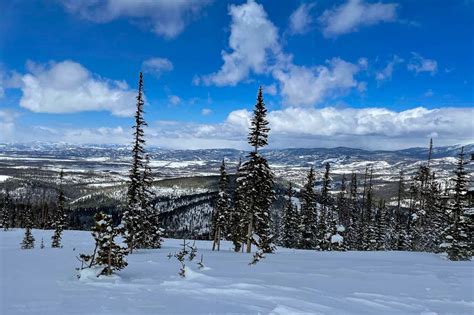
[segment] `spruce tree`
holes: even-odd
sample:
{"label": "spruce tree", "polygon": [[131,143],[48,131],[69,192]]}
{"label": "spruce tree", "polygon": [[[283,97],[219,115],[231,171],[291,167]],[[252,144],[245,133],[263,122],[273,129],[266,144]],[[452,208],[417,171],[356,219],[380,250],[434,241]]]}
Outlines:
{"label": "spruce tree", "polygon": [[155,195],[153,191],[153,176],[151,168],[149,155],[145,155],[144,168],[142,175],[142,179],[140,196],[141,202],[141,207],[144,217],[142,221],[143,227],[143,243],[141,247],[149,249],[154,249],[161,248],[163,230],[160,226],[159,213],[154,206],[154,201]]}
{"label": "spruce tree", "polygon": [[377,224],[376,228],[376,250],[386,250],[387,227],[387,211],[384,200],[380,200],[379,206],[378,209],[378,213],[376,219]]}
{"label": "spruce tree", "polygon": [[270,225],[270,207],[274,198],[273,181],[273,175],[270,169],[266,158],[261,155],[258,150],[268,144],[268,133],[270,129],[266,118],[267,112],[263,98],[262,86],[258,92],[257,101],[253,113],[250,130],[248,138],[248,142],[254,149],[248,156],[249,160],[243,166],[246,170],[247,192],[248,204],[246,216],[247,223],[246,250],[250,254],[252,243],[256,245],[261,253],[258,254],[263,257],[263,253],[270,253],[274,251],[272,236]]}
{"label": "spruce tree", "polygon": [[330,164],[326,162],[325,167],[325,172],[323,176],[321,192],[321,205],[319,213],[318,223],[317,230],[317,249],[322,250],[329,250],[331,246],[331,242],[330,238],[332,234],[331,228],[335,228],[334,219],[333,210],[331,206],[332,200],[329,194],[330,189],[331,185],[330,170]]}
{"label": "spruce tree", "polygon": [[464,146],[458,156],[457,168],[455,172],[455,183],[453,201],[450,218],[450,223],[446,237],[447,251],[449,259],[454,261],[471,260],[472,254],[470,246],[469,233],[469,226],[473,223],[468,221],[473,218],[466,215],[467,205],[467,173],[464,168],[465,163],[464,158]]}
{"label": "spruce tree", "polygon": [[8,189],[6,192],[6,196],[4,198],[2,212],[1,223],[1,227],[2,227],[4,231],[7,231],[9,229],[10,225],[10,214],[11,200]]}
{"label": "spruce tree", "polygon": [[61,248],[61,243],[62,233],[66,226],[67,215],[65,212],[65,199],[63,182],[64,178],[64,172],[62,168],[59,175],[59,189],[58,196],[57,209],[55,215],[55,219],[52,225],[54,229],[54,233],[52,237],[52,241],[51,248]]}
{"label": "spruce tree", "polygon": [[123,215],[122,221],[124,228],[124,239],[131,254],[134,248],[141,247],[144,241],[143,222],[145,217],[140,198],[142,190],[142,170],[144,166],[143,158],[145,141],[144,136],[144,127],[147,125],[143,117],[144,112],[143,109],[144,104],[143,93],[143,75],[140,71],[139,79],[137,101],[136,105],[134,132],[134,139],[132,151],[132,165],[129,174],[130,181],[127,194],[127,208]]}
{"label": "spruce tree", "polygon": [[128,253],[127,249],[120,246],[115,242],[115,238],[122,233],[121,228],[113,226],[112,217],[101,212],[94,215],[95,225],[91,230],[96,243],[96,247],[92,255],[81,255],[82,259],[87,262],[90,262],[90,266],[98,265],[96,266],[104,267],[97,276],[101,275],[110,276],[116,271],[126,268],[127,264],[125,257]]}
{"label": "spruce tree", "polygon": [[240,161],[237,168],[236,179],[234,197],[233,209],[231,215],[231,222],[230,237],[233,243],[235,253],[243,249],[242,243],[244,242],[248,224],[247,220],[248,206],[249,205],[247,192],[249,189],[248,184],[249,184],[246,180],[247,174],[246,170],[243,166]]}
{"label": "spruce tree", "polygon": [[230,198],[228,192],[228,178],[224,158],[220,168],[219,193],[218,198],[215,205],[214,209],[213,218],[213,243],[212,250],[215,250],[216,246],[218,251],[220,250],[220,242],[222,238],[226,239],[229,231],[228,226],[230,219]]}
{"label": "spruce tree", "polygon": [[30,209],[26,209],[25,220],[25,232],[23,240],[21,244],[21,248],[24,249],[30,249],[34,248],[35,242],[31,229],[32,229],[32,213]]}
{"label": "spruce tree", "polygon": [[293,202],[294,194],[294,190],[290,181],[287,193],[287,197],[286,204],[283,215],[282,231],[282,237],[281,242],[282,246],[289,248],[295,248],[298,246],[299,236],[299,223],[298,212],[297,208]]}
{"label": "spruce tree", "polygon": [[301,209],[300,234],[301,236],[300,241],[299,248],[306,249],[316,249],[317,243],[317,224],[318,222],[316,204],[316,194],[314,189],[315,183],[315,175],[313,167],[311,167],[308,173],[306,181],[301,192]]}

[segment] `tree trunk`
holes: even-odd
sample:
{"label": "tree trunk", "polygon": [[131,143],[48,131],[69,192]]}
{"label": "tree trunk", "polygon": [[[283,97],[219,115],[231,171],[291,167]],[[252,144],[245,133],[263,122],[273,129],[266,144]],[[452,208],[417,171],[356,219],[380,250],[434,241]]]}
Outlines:
{"label": "tree trunk", "polygon": [[251,253],[251,244],[253,229],[252,231],[253,225],[253,216],[254,215],[250,214],[251,218],[250,216],[249,226],[248,224],[247,238],[246,251],[247,253]]}

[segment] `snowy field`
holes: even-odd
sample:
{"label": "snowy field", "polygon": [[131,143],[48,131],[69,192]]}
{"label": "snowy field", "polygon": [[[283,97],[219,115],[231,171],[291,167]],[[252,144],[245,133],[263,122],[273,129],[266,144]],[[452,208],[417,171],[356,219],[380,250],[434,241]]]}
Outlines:
{"label": "snowy field", "polygon": [[[89,232],[67,231],[64,236],[64,249],[49,249],[52,231],[33,230],[37,246],[32,250],[20,250],[23,230],[0,232],[0,314],[230,314],[470,314],[474,314],[474,262],[449,262],[439,255],[424,253],[386,252],[322,252],[279,249],[277,254],[271,255],[255,266],[249,266],[250,255],[229,252],[230,243],[224,243],[222,252],[210,252],[211,242],[197,241],[199,255],[204,254],[205,269],[199,270],[196,261],[187,262],[187,278],[183,279],[178,276],[179,265],[175,258],[167,259],[168,253],[177,251],[181,240],[166,239],[161,250],[141,250],[128,257],[129,266],[111,279],[99,279],[95,277],[77,279],[75,268],[80,264],[75,257],[82,253],[91,253],[93,242]],[[38,248],[42,237],[47,248]]]}

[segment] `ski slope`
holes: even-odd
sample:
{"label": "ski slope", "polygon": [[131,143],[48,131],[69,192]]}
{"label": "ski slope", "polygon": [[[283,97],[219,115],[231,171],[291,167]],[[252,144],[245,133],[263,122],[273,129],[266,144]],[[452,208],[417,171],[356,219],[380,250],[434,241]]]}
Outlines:
{"label": "ski slope", "polygon": [[[279,248],[277,253],[269,256],[263,261],[254,266],[248,266],[251,255],[231,252],[229,243],[224,242],[220,252],[210,252],[211,242],[197,241],[198,257],[203,253],[205,268],[199,270],[196,258],[186,266],[187,278],[183,279],[178,276],[179,264],[175,258],[168,259],[167,254],[177,251],[182,240],[166,239],[163,248],[158,250],[141,250],[127,257],[129,266],[114,277],[102,279],[84,275],[79,280],[75,268],[81,265],[76,258],[80,253],[90,253],[93,247],[93,241],[89,232],[77,231],[66,231],[63,240],[64,247],[60,249],[49,248],[52,231],[33,230],[37,246],[32,250],[20,250],[20,244],[24,232],[18,229],[0,233],[0,314],[219,314],[223,313],[256,314],[474,314],[474,262],[450,262],[440,255],[410,252],[322,252],[295,250]],[[45,242],[46,248],[40,250],[41,237]]]}

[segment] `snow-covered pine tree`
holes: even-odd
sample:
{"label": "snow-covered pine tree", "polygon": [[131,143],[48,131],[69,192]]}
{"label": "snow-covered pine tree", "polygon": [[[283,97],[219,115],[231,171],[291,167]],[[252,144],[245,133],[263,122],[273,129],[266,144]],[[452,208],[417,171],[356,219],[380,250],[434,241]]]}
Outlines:
{"label": "snow-covered pine tree", "polygon": [[467,220],[472,220],[472,216],[467,216],[465,212],[467,209],[467,173],[464,168],[465,163],[464,158],[464,146],[458,156],[458,161],[454,179],[455,183],[453,201],[450,218],[450,224],[448,228],[448,232],[445,237],[448,256],[450,260],[456,261],[467,260],[471,260],[472,254],[470,246],[469,233],[469,226],[473,224]]}
{"label": "snow-covered pine tree", "polygon": [[59,188],[57,206],[55,217],[53,224],[54,232],[52,237],[52,241],[51,248],[61,248],[61,243],[62,233],[66,226],[67,216],[65,209],[65,200],[63,180],[64,180],[64,171],[62,168],[59,175]]}
{"label": "snow-covered pine tree", "polygon": [[363,250],[376,250],[377,246],[377,230],[375,217],[373,211],[373,168],[370,169],[369,179],[366,191],[366,195],[364,203],[365,205],[363,220],[363,234],[364,238],[363,243]]}
{"label": "snow-covered pine tree", "polygon": [[406,250],[406,231],[403,219],[402,210],[402,201],[404,197],[405,193],[405,188],[404,175],[403,170],[400,170],[399,175],[397,194],[397,205],[394,211],[394,228],[393,235],[392,239],[393,239],[391,247],[396,250]]}
{"label": "snow-covered pine tree", "polygon": [[306,249],[316,249],[317,245],[317,237],[318,215],[316,205],[316,193],[314,189],[315,183],[315,174],[312,166],[309,171],[307,176],[306,181],[300,193],[301,197],[301,209],[300,232],[300,237],[299,248]]}
{"label": "snow-covered pine tree", "polygon": [[121,228],[113,226],[112,220],[111,216],[100,212],[95,215],[95,225],[92,229],[92,234],[96,242],[96,252],[93,257],[94,261],[93,265],[98,265],[104,267],[98,275],[103,275],[110,276],[116,271],[126,268],[127,264],[125,257],[128,253],[127,249],[122,247],[115,242],[115,238],[122,233]]}
{"label": "snow-covered pine tree", "polygon": [[7,191],[6,189],[6,194],[4,198],[2,210],[1,225],[1,226],[5,232],[6,231],[9,229],[10,225],[10,214],[11,200],[8,189]]}
{"label": "snow-covered pine tree", "polygon": [[331,205],[332,199],[329,193],[331,186],[330,168],[330,164],[326,162],[325,168],[325,172],[323,176],[321,192],[321,205],[319,213],[317,229],[317,249],[322,250],[326,250],[330,249],[331,226],[333,225],[333,213]]}
{"label": "snow-covered pine tree", "polygon": [[132,151],[132,165],[129,174],[130,181],[127,194],[127,208],[123,215],[122,222],[124,229],[124,239],[129,249],[129,252],[132,253],[134,248],[139,248],[143,244],[144,236],[143,230],[144,214],[140,198],[142,181],[142,170],[144,166],[143,158],[145,141],[144,136],[144,127],[147,125],[143,117],[143,108],[144,104],[143,93],[143,75],[141,71],[139,77],[137,101],[136,106],[134,131],[133,135],[134,139]]}
{"label": "snow-covered pine tree", "polygon": [[246,180],[247,174],[246,170],[243,166],[240,161],[237,168],[235,189],[234,196],[233,209],[231,215],[231,224],[230,237],[233,243],[235,252],[239,252],[243,247],[243,243],[245,240],[246,231],[248,224],[247,220],[248,216],[247,217],[249,203],[247,198],[248,183]]}
{"label": "snow-covered pine tree", "polygon": [[154,206],[154,201],[155,195],[153,191],[153,176],[150,164],[150,159],[148,154],[145,155],[144,167],[142,175],[141,192],[140,191],[141,206],[144,216],[142,221],[144,232],[142,248],[153,249],[161,248],[162,238],[162,234],[163,234],[159,219],[159,213]]}
{"label": "snow-covered pine tree", "polygon": [[287,198],[285,207],[283,215],[282,229],[282,233],[281,242],[282,246],[289,248],[295,248],[298,246],[299,238],[299,220],[298,211],[296,206],[293,202],[294,194],[294,190],[290,181],[287,193]]}
{"label": "snow-covered pine tree", "polygon": [[247,174],[246,179],[248,188],[247,193],[248,204],[246,216],[247,223],[246,250],[250,254],[252,243],[256,245],[261,253],[270,253],[274,251],[272,236],[270,225],[270,207],[274,198],[273,181],[273,175],[267,162],[266,158],[259,154],[258,149],[268,145],[268,133],[270,129],[266,117],[267,111],[265,107],[263,96],[262,87],[260,87],[258,92],[257,101],[253,113],[250,130],[248,138],[248,142],[254,149],[249,155],[249,160],[243,165]]}
{"label": "snow-covered pine tree", "polygon": [[230,198],[228,192],[228,176],[226,170],[225,161],[223,158],[220,169],[219,191],[218,198],[215,204],[213,216],[213,221],[212,219],[214,225],[212,229],[213,233],[213,243],[212,250],[220,250],[220,242],[222,238],[227,238],[229,230],[228,225],[230,221]]}
{"label": "snow-covered pine tree", "polygon": [[30,249],[34,248],[35,242],[31,229],[32,229],[33,221],[32,216],[32,212],[29,208],[26,210],[25,217],[25,223],[24,221],[25,228],[25,232],[23,240],[21,244],[21,249]]}
{"label": "snow-covered pine tree", "polygon": [[349,249],[358,249],[360,246],[359,241],[359,237],[358,233],[360,229],[359,227],[360,221],[359,209],[358,194],[357,190],[358,188],[357,174],[353,172],[351,175],[350,191],[348,205],[350,217],[350,225],[346,229],[346,244]]}
{"label": "snow-covered pine tree", "polygon": [[376,250],[386,250],[387,227],[387,211],[386,207],[385,202],[384,200],[380,200],[378,208],[378,212],[376,218],[377,225],[376,226]]}

